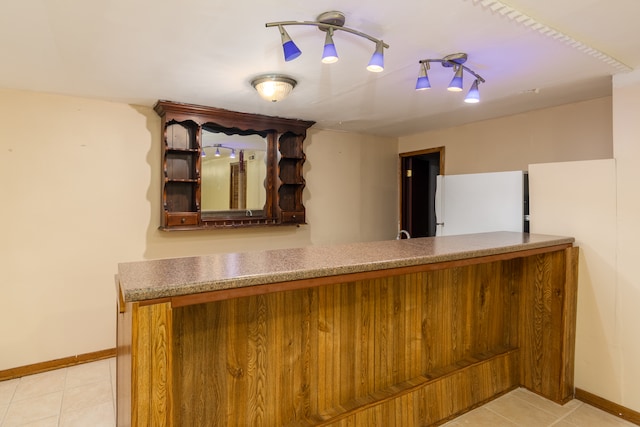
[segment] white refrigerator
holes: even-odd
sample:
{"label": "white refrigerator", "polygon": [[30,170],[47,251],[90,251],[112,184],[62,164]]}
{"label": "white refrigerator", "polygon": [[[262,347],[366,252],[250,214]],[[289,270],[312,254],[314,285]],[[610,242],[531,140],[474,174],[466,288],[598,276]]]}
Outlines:
{"label": "white refrigerator", "polygon": [[528,185],[526,172],[520,171],[451,175],[439,175],[436,180],[436,236],[454,235],[498,231],[505,231],[528,232]]}

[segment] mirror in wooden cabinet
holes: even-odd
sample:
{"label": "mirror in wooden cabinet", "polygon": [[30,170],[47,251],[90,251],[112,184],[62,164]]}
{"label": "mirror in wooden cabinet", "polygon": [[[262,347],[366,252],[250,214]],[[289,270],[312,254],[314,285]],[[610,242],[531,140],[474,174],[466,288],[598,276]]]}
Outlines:
{"label": "mirror in wooden cabinet", "polygon": [[243,132],[239,134],[232,130],[203,126],[201,142],[202,146],[201,171],[201,206],[203,220],[226,218],[244,218],[261,217],[265,215],[265,205],[267,201],[267,192],[265,186],[267,175],[267,147],[268,141],[265,134]]}

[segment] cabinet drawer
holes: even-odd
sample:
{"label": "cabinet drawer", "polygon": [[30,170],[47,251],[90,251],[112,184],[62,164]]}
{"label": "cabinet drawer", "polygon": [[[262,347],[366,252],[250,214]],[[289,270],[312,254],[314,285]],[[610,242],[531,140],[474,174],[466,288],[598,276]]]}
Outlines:
{"label": "cabinet drawer", "polygon": [[283,211],[281,214],[281,220],[283,224],[288,223],[292,223],[305,224],[305,211]]}
{"label": "cabinet drawer", "polygon": [[185,225],[183,226],[191,225],[189,226],[198,225],[198,213],[192,212],[175,212],[171,213],[165,213],[165,226],[178,226]]}

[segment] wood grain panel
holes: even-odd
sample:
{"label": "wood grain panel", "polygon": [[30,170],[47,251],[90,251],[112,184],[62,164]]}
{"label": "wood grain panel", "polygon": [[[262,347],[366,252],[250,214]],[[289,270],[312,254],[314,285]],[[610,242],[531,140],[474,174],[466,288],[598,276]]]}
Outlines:
{"label": "wood grain panel", "polygon": [[[315,419],[329,420],[381,399],[392,401],[395,394],[404,392],[408,384],[421,384],[449,374],[457,369],[463,360],[484,360],[484,354],[498,354],[511,346],[512,334],[506,333],[513,319],[513,304],[518,302],[512,291],[511,265],[494,262],[449,269],[372,279],[194,305],[174,309],[175,364],[176,419],[180,425],[197,425],[215,420],[216,425],[293,425]],[[404,421],[406,417],[395,412],[402,406],[396,402],[348,419],[357,423],[362,421],[373,422],[392,418]],[[477,391],[462,401],[486,399],[487,393],[495,393],[496,377],[488,374],[469,386]],[[436,413],[448,413],[456,406],[442,401]],[[419,414],[432,412],[433,408],[426,404],[415,407]],[[504,271],[508,272],[505,286]],[[413,398],[408,404],[417,405]]]}
{"label": "wood grain panel", "polygon": [[575,315],[577,287],[577,248],[529,257],[524,260],[524,273],[520,311],[522,317],[520,321],[521,379],[522,384],[529,389],[559,403],[563,403],[571,398],[573,386],[573,361],[568,361],[567,357],[573,358],[574,350],[575,332],[568,332],[567,328],[575,330]]}
{"label": "wood grain panel", "polygon": [[172,330],[171,307],[169,303],[141,306],[137,304],[131,304],[132,320],[132,348],[131,354],[132,378],[131,401],[136,403],[132,405],[131,416],[131,425],[166,426],[171,425],[172,415],[172,384],[170,375],[172,360]]}
{"label": "wood grain panel", "polygon": [[[555,252],[451,265],[447,268],[406,271],[386,277],[380,275],[339,282],[219,300],[171,308],[172,301],[146,305],[129,304],[120,319],[131,322],[131,417],[133,425],[282,426],[419,426],[443,422],[521,384],[544,396],[561,402],[573,388],[573,366],[577,249],[563,248]],[[126,356],[125,342],[119,342],[119,352]],[[119,408],[118,425],[126,425],[126,416],[121,417]]]}
{"label": "wood grain panel", "polygon": [[561,352],[557,355],[550,356],[556,359],[561,367],[560,383],[552,392],[560,393],[556,399],[558,402],[565,403],[573,397],[575,389],[574,382],[575,356],[576,323],[577,317],[577,294],[579,251],[579,247],[565,248],[566,269],[566,273],[564,286],[560,288],[564,293],[564,303],[561,313],[561,321],[560,325],[563,342]]}
{"label": "wood grain panel", "polygon": [[132,348],[132,303],[126,305],[126,310],[121,300],[118,300],[117,329],[117,350],[116,369],[117,373],[116,380],[116,396],[117,400],[116,411],[116,415],[117,425],[123,427],[131,426],[132,408],[132,360],[131,356]]}

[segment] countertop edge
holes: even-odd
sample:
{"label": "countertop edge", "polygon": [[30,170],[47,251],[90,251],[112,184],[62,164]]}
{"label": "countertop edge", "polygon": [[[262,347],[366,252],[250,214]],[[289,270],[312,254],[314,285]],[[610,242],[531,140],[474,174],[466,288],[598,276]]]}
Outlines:
{"label": "countertop edge", "polygon": [[[219,279],[196,280],[157,287],[142,286],[133,288],[129,282],[127,287],[120,286],[123,302],[139,302],[211,292],[292,281],[359,273],[430,264],[504,254],[561,245],[573,244],[576,240],[570,237],[550,236],[544,236],[544,240],[491,247],[471,248],[465,250],[458,250],[437,254],[430,253],[416,256],[394,257],[387,259],[353,264],[335,265],[327,267],[277,271]],[[420,252],[424,251],[424,240],[429,238],[404,240],[399,244]],[[363,242],[362,247],[366,248],[367,244]],[[373,242],[370,244],[379,244],[383,242]],[[194,259],[207,257],[192,257]],[[342,247],[338,244],[336,248]],[[223,256],[229,254],[219,254]]]}

